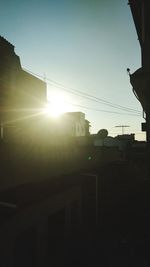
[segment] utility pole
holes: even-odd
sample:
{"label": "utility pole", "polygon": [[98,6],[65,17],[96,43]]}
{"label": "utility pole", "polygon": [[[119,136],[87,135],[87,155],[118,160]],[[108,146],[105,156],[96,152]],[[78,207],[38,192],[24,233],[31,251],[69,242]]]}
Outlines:
{"label": "utility pole", "polygon": [[119,125],[114,127],[122,128],[122,135],[124,135],[124,128],[129,127],[131,126],[125,125]]}

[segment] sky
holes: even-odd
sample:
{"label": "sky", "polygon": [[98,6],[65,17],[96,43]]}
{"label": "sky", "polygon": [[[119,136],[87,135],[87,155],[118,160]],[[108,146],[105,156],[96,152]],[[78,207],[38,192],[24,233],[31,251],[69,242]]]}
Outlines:
{"label": "sky", "polygon": [[[20,57],[22,67],[36,74],[41,75],[47,82],[47,89],[49,101],[55,96],[64,101],[65,111],[79,111],[84,112],[91,125],[91,133],[97,133],[100,129],[104,128],[108,130],[109,134],[113,136],[121,133],[121,128],[114,127],[120,125],[127,125],[131,127],[125,128],[125,133],[136,133],[136,139],[145,139],[145,134],[141,132],[141,122],[143,122],[141,105],[133,94],[132,89],[126,69],[130,68],[132,73],[141,66],[141,53],[139,44],[129,5],[127,0],[25,0],[0,0],[0,35],[4,37],[15,46],[15,52]],[[139,116],[137,113],[112,107],[110,103],[140,111]],[[85,94],[96,97],[92,99]],[[83,93],[82,97],[79,96],[79,92]]]}

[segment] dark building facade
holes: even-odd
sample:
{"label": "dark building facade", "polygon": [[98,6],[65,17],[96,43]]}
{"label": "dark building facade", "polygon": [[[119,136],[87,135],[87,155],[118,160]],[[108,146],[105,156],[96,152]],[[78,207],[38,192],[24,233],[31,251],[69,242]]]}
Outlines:
{"label": "dark building facade", "polygon": [[133,87],[133,90],[135,93],[142,106],[145,113],[146,124],[147,140],[149,143],[150,141],[150,5],[149,1],[145,0],[130,0],[129,3],[135,25],[136,30],[137,32],[138,38],[141,48],[141,67],[136,71],[132,74],[130,76],[130,80]]}
{"label": "dark building facade", "polygon": [[150,169],[149,165],[150,153],[150,2],[146,0],[129,0],[130,7],[135,25],[141,49],[141,68],[140,68],[132,74],[130,76],[130,81],[133,87],[133,90],[136,96],[140,102],[143,108],[143,116],[145,120],[145,124],[143,126],[142,124],[142,129],[146,131],[147,143],[147,148],[146,159],[147,167],[148,179],[150,176]]}
{"label": "dark building facade", "polygon": [[0,117],[2,122],[5,123],[8,121],[17,119],[26,114],[30,114],[36,110],[42,108],[47,101],[46,90],[46,83],[34,76],[30,74],[22,69],[19,56],[15,55],[14,46],[1,36],[0,38],[0,104],[1,108]]}

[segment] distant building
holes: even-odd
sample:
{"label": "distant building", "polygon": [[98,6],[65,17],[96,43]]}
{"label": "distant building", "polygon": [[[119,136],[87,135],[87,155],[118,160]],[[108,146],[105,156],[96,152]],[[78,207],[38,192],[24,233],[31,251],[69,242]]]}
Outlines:
{"label": "distant building", "polygon": [[114,138],[118,141],[119,141],[119,149],[123,151],[124,150],[128,149],[135,141],[135,134],[122,134],[124,135],[119,135]]}
{"label": "distant building", "polygon": [[87,120],[85,120],[85,114],[81,112],[68,112],[64,114],[62,118],[64,125],[65,129],[64,129],[66,133],[67,133],[72,136],[85,136],[87,133]]}
{"label": "distant building", "polygon": [[135,134],[131,133],[133,134],[125,134],[116,136],[115,138],[121,141],[133,143],[135,140]]}
{"label": "distant building", "polygon": [[90,134],[89,131],[90,123],[85,118],[85,114],[81,112],[66,112],[68,113],[64,113],[59,119],[55,120],[50,120],[49,123],[50,127],[49,128],[51,134],[54,135],[62,135],[76,137],[83,136],[87,136]]}
{"label": "distant building", "polygon": [[62,118],[62,122],[64,123],[64,127],[65,133],[66,133],[72,136],[82,136],[89,135],[89,123],[85,118],[85,114],[81,112],[68,112],[64,114]]}
{"label": "distant building", "polygon": [[119,147],[120,143],[119,140],[116,139],[110,136],[105,137],[107,138],[102,139],[97,136],[95,136],[94,142],[94,146],[98,146],[113,147]]}
{"label": "distant building", "polygon": [[107,137],[103,139],[98,137],[98,135],[95,135],[94,144],[94,146],[98,146],[113,147],[118,147],[118,149],[123,151],[124,150],[129,146],[133,144],[135,140],[135,134],[125,134],[123,135],[119,135],[115,137],[107,136]]}
{"label": "distant building", "polygon": [[90,128],[91,126],[89,121],[85,119],[85,136],[89,136],[90,134]]}

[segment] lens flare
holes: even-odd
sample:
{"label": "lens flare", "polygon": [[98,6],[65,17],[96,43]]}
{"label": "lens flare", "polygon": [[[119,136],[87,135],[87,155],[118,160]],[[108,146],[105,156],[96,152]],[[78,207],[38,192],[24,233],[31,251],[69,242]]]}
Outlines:
{"label": "lens flare", "polygon": [[45,113],[49,116],[56,118],[60,116],[62,114],[67,111],[67,104],[66,104],[62,95],[52,95],[50,99],[48,104],[46,105],[45,109]]}

